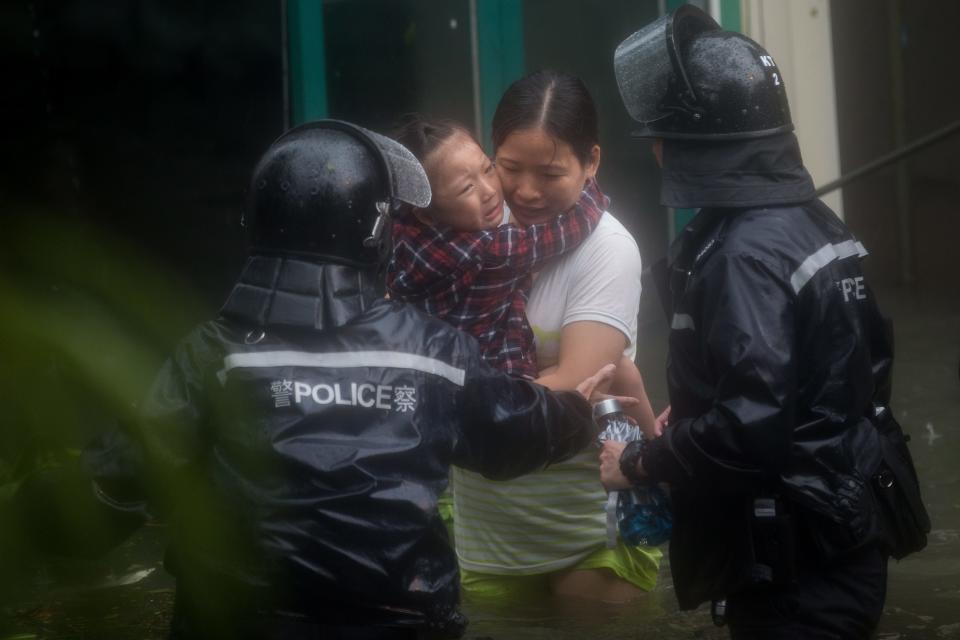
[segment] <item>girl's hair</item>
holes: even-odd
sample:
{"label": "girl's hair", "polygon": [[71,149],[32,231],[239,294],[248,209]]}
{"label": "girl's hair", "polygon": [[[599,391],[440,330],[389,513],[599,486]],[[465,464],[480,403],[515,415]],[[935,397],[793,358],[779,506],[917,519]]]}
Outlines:
{"label": "girl's hair", "polygon": [[462,125],[452,120],[440,119],[432,119],[417,113],[403,115],[393,131],[393,138],[412,152],[419,161],[424,162],[427,156],[456,134],[462,134],[474,141],[472,134]]}
{"label": "girl's hair", "polygon": [[570,145],[579,161],[584,165],[588,160],[593,146],[599,144],[599,131],[597,111],[593,100],[585,85],[579,78],[565,73],[541,69],[516,81],[506,90],[497,107],[492,121],[492,136],[494,149],[499,148],[509,135],[517,130],[532,129],[543,129],[551,136]]}

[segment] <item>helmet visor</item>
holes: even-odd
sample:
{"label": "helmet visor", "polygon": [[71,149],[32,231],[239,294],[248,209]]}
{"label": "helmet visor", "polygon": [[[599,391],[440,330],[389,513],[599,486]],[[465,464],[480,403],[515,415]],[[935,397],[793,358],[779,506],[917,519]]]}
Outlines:
{"label": "helmet visor", "polygon": [[426,207],[431,203],[432,194],[427,176],[421,164],[409,150],[394,140],[364,128],[358,127],[378,149],[388,167],[390,175],[390,191],[393,198],[414,206],[422,208]]}
{"label": "helmet visor", "polygon": [[680,57],[685,45],[697,35],[706,31],[719,30],[720,26],[706,13],[691,5],[685,5],[662,17],[626,38],[615,51],[614,62],[615,73],[623,101],[632,119],[642,123],[650,123],[670,115],[670,111],[664,108],[664,104],[671,101],[667,94],[671,77],[675,75],[679,86],[685,88],[692,98],[696,98],[687,78]]}
{"label": "helmet visor", "polygon": [[670,77],[673,72],[668,49],[667,26],[673,17],[669,13],[626,38],[617,48],[614,55],[614,69],[621,96],[627,111],[634,120],[643,123],[655,121],[667,115],[660,107],[666,94]]}

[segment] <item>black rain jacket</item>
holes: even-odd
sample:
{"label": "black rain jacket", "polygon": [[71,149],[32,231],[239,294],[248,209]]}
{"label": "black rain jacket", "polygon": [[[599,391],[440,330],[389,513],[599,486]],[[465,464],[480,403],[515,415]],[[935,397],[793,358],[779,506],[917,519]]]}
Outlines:
{"label": "black rain jacket", "polygon": [[[366,273],[342,266],[255,255],[248,262],[219,319],[199,326],[180,344],[160,372],[142,409],[143,424],[139,430],[152,505],[168,523],[174,541],[166,563],[202,611],[221,605],[226,615],[315,620],[324,624],[399,626],[433,630],[443,636],[460,636],[466,622],[457,610],[459,586],[455,556],[437,511],[437,498],[447,486],[450,465],[458,465],[494,479],[513,478],[575,454],[597,436],[589,405],[575,392],[553,392],[533,383],[504,375],[483,363],[475,339],[403,303],[378,299]],[[101,455],[97,477],[102,499],[112,501],[110,487],[130,488],[126,478],[137,465],[118,464],[115,456]]]}
{"label": "black rain jacket", "polygon": [[693,608],[707,600],[720,598],[750,584],[753,553],[748,511],[755,496],[777,496],[791,506],[803,531],[825,557],[868,543],[878,536],[877,512],[869,481],[881,458],[877,431],[871,422],[876,407],[888,403],[892,350],[888,326],[863,278],[859,261],[867,252],[831,210],[813,196],[813,184],[803,165],[795,136],[791,133],[750,141],[711,143],[665,141],[662,201],[669,206],[702,208],[673,244],[668,257],[670,324],[668,382],[672,413],[664,437],[652,442],[644,456],[644,466],[653,479],[671,483],[675,514],[670,560],[680,607]]}

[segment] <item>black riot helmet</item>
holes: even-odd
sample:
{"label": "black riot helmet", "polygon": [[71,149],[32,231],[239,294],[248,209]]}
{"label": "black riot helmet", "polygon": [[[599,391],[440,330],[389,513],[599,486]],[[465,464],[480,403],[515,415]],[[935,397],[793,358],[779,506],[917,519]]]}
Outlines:
{"label": "black riot helmet", "polygon": [[308,256],[326,261],[361,267],[376,266],[389,250],[390,215],[405,204],[424,208],[430,204],[431,193],[427,177],[421,165],[407,149],[395,141],[350,123],[333,120],[321,120],[297,127],[281,135],[261,157],[252,174],[245,226],[249,227],[253,253]]}
{"label": "black riot helmet", "polygon": [[632,118],[644,126],[634,134],[639,137],[714,140],[732,140],[762,137],[793,130],[783,78],[772,57],[757,43],[741,34],[724,30],[707,14],[692,5],[684,5],[628,37],[617,47],[614,58],[615,73],[623,101]]}

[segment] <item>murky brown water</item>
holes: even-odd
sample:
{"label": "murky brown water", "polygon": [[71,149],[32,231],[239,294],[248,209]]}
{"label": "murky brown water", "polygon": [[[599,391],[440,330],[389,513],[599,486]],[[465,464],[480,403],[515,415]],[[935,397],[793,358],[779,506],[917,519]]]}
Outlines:
{"label": "murky brown water", "polygon": [[[891,565],[888,601],[879,632],[881,640],[908,639],[929,640],[960,639],[960,379],[960,300],[939,300],[897,291],[880,294],[883,309],[895,318],[897,342],[894,407],[913,439],[912,446],[934,528],[926,551]],[[24,589],[20,601],[4,606],[6,624],[0,624],[0,640],[20,633],[39,638],[165,638],[173,585],[160,566],[161,536],[157,529],[147,529],[101,562],[78,565],[52,564]],[[660,638],[666,640],[724,638],[726,634],[712,625],[705,609],[684,613],[677,612],[668,567],[664,567],[658,587],[643,601],[617,607],[578,601],[485,604],[466,601],[464,607],[472,621],[467,638],[503,640],[543,638],[560,639],[631,639]],[[641,358],[652,399],[659,407],[666,399],[661,377],[666,329],[654,309],[642,327],[644,349]],[[156,569],[134,585],[108,586],[146,569]]]}

